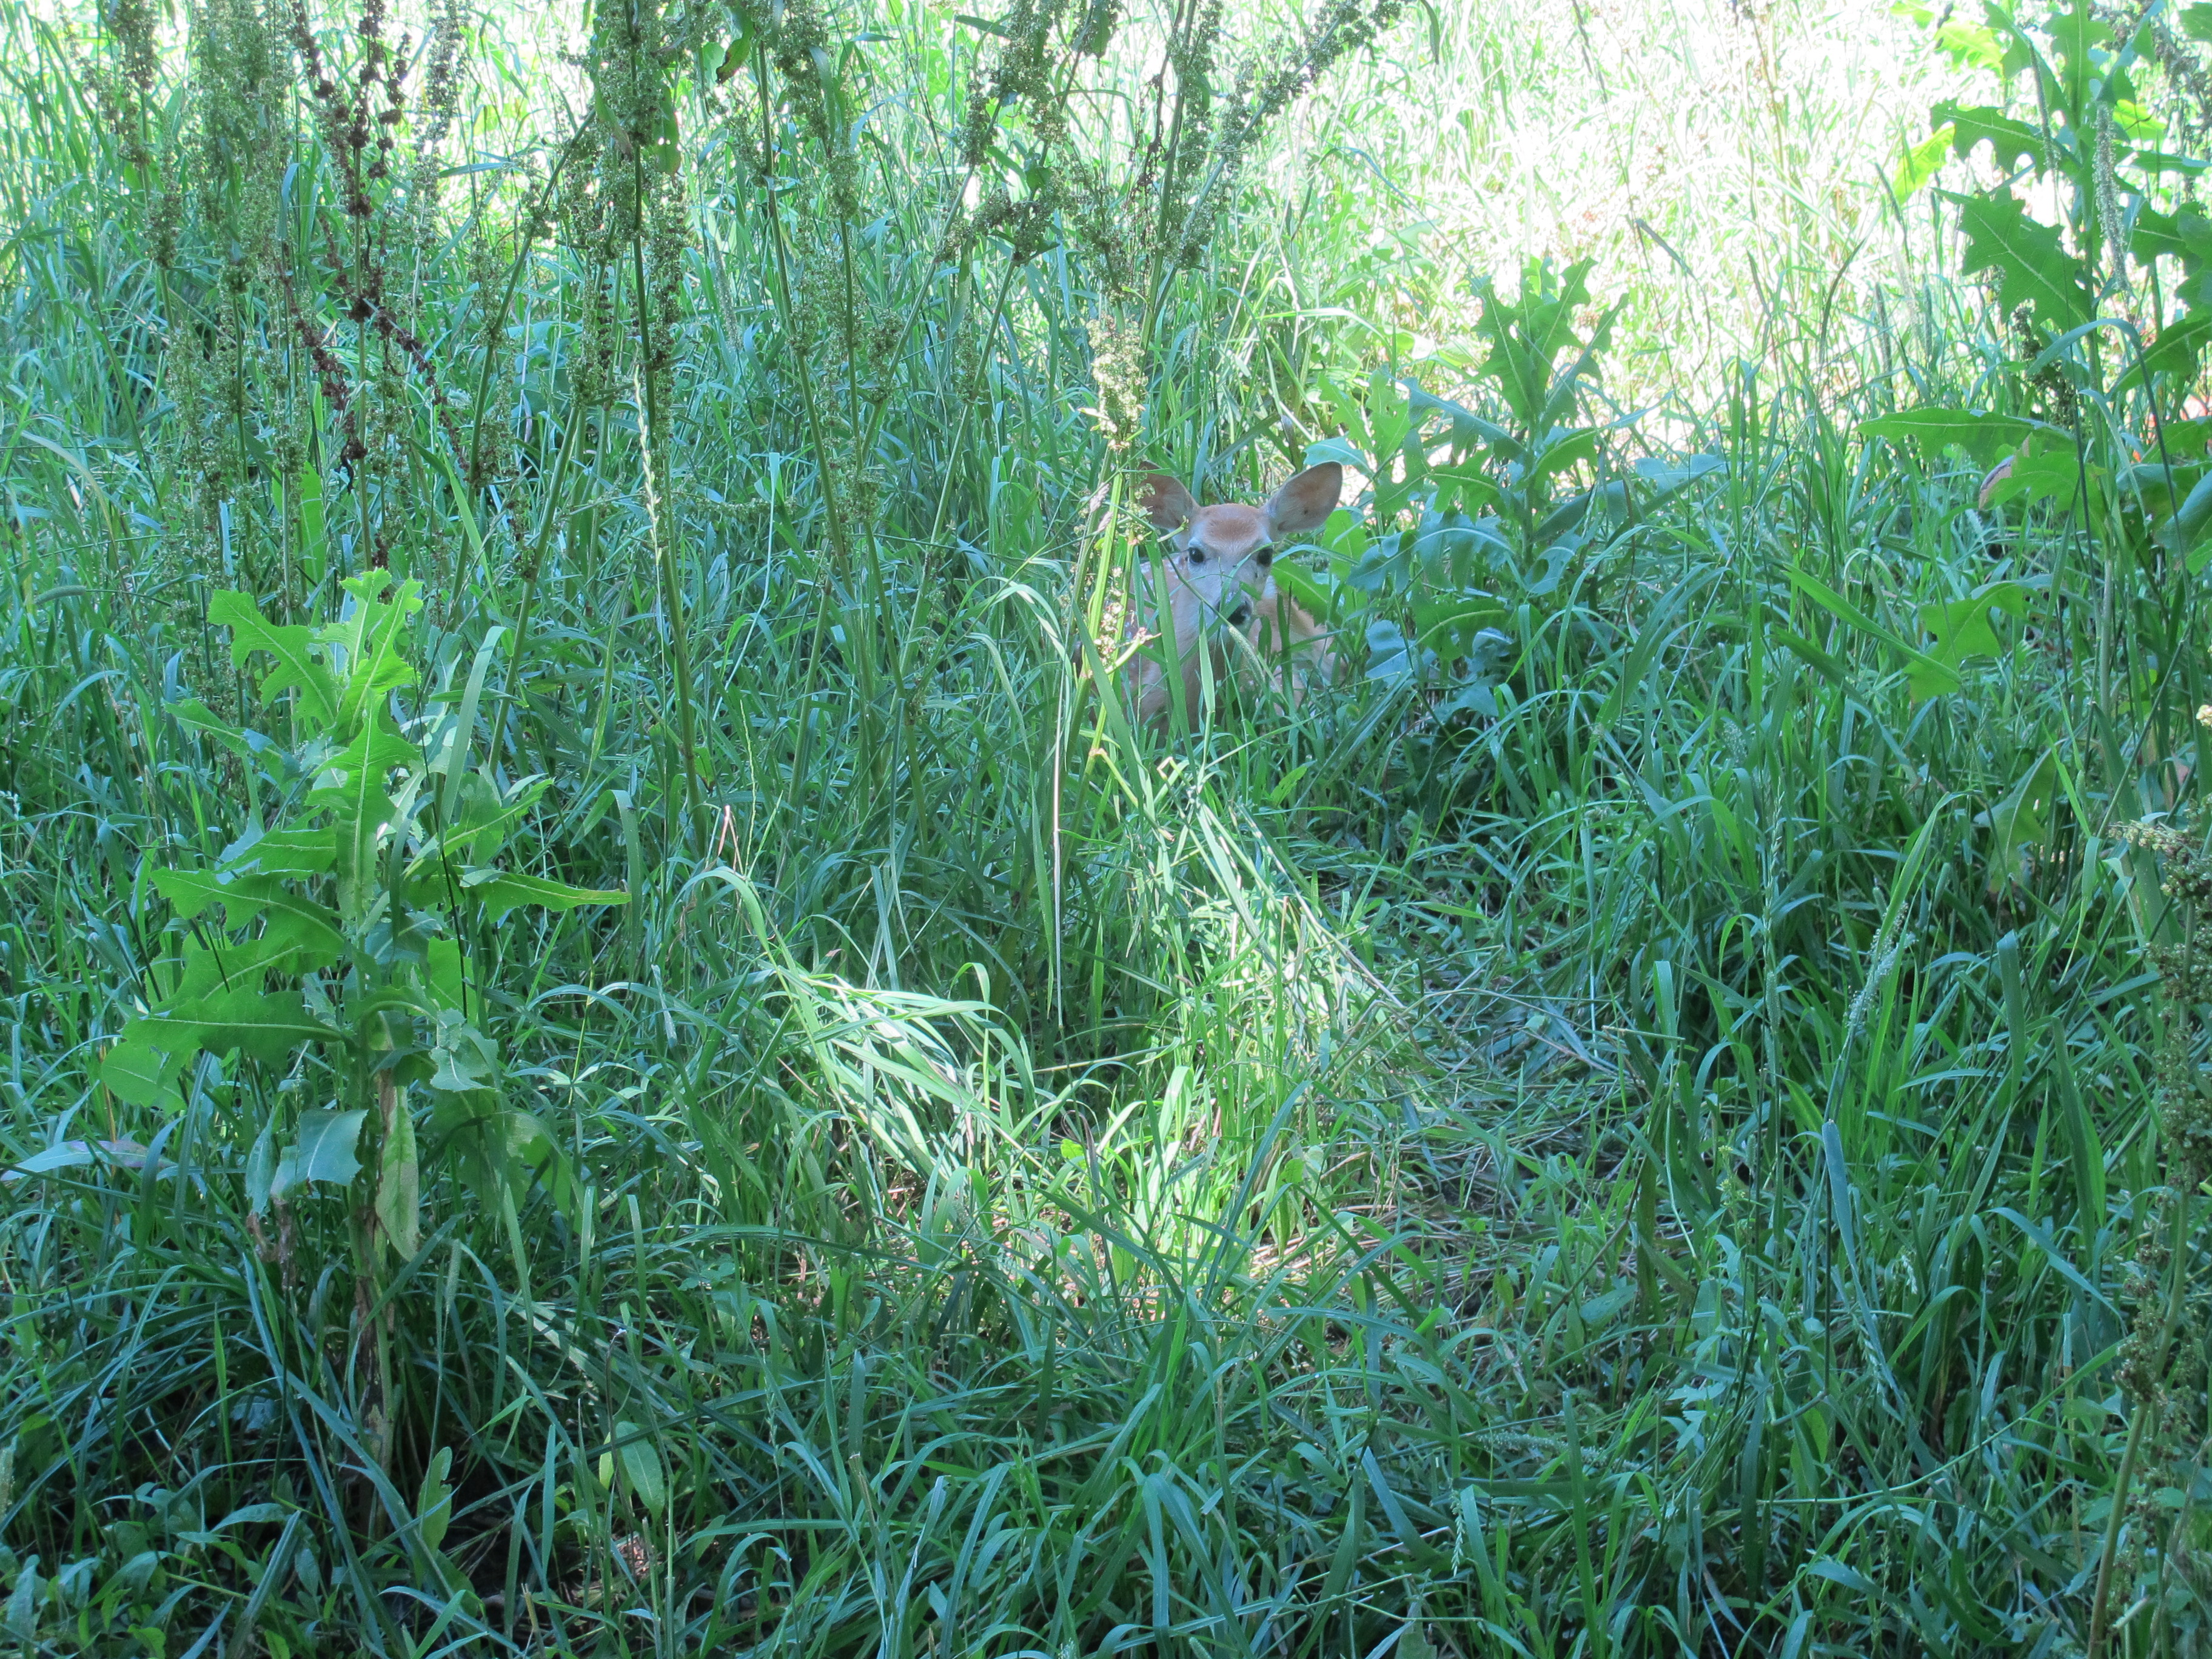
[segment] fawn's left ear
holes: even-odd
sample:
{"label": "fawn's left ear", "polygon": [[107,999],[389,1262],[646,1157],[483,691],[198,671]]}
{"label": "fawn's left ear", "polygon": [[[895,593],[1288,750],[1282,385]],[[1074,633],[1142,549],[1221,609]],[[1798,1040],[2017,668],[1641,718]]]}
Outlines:
{"label": "fawn's left ear", "polygon": [[1162,532],[1171,532],[1189,521],[1198,511],[1197,505],[1182,483],[1168,475],[1156,472],[1146,477],[1133,505]]}
{"label": "fawn's left ear", "polygon": [[1278,536],[1302,534],[1319,527],[1338,504],[1342,487],[1342,467],[1331,461],[1309,467],[1291,478],[1270,498],[1264,509],[1273,532]]}

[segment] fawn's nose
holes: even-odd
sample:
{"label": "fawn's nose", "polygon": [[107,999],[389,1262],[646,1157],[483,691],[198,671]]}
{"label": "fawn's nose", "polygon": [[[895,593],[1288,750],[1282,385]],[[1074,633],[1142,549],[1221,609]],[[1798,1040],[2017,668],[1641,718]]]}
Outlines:
{"label": "fawn's nose", "polygon": [[1240,629],[1247,626],[1251,619],[1252,609],[1249,601],[1241,602],[1227,614],[1226,619],[1231,627]]}

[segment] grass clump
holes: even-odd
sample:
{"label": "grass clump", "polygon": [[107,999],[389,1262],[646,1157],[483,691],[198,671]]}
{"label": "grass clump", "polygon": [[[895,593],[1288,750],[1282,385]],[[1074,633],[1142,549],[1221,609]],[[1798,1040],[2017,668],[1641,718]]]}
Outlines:
{"label": "grass clump", "polygon": [[[2200,583],[2196,211],[2145,110],[2195,108],[2192,36],[2077,14],[1947,41],[2014,76],[1907,158],[1999,306],[1956,272],[1671,390],[1663,419],[1611,401],[1649,367],[1656,289],[1605,303],[1602,270],[1537,259],[1465,289],[1351,189],[1359,106],[1411,51],[1389,0],[1285,21],[1206,8],[614,9],[526,76],[489,22],[449,7],[407,21],[364,10],[106,8],[80,33],[7,10],[5,438],[0,441],[0,990],[8,1025],[0,1217],[0,1625],[26,1651],[119,1653],[2197,1653],[2207,1603]],[[1141,466],[1235,500],[1323,459],[1351,469],[1358,499],[1275,568],[1353,672],[1295,708],[1231,675],[1157,734],[1133,725],[1097,647],[1142,547],[1124,510]]]}

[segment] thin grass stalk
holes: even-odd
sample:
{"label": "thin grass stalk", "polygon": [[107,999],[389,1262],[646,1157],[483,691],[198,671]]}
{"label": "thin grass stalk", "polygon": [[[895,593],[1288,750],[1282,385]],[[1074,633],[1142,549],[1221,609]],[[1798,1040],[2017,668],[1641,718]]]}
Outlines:
{"label": "thin grass stalk", "polygon": [[[811,448],[813,452],[836,566],[833,582],[841,611],[854,579],[851,544],[837,486],[835,459],[820,422],[805,343],[800,338],[792,301],[787,249],[781,217],[775,164],[775,133],[765,45],[756,47],[755,74],[760,94],[763,143],[769,173],[762,181],[775,276],[774,295],[779,321],[800,369],[797,378]],[[811,758],[813,696],[827,643],[828,607],[818,610],[808,662],[807,689],[794,755],[793,793],[785,804],[795,813]],[[876,773],[873,711],[877,702],[875,641],[863,641],[856,627],[848,630],[858,665],[864,717],[860,732],[866,772],[872,777]]]}
{"label": "thin grass stalk", "polygon": [[498,702],[492,713],[486,748],[488,763],[495,768],[499,765],[508,706],[520,693],[520,665],[527,641],[554,523],[562,515],[573,457],[588,421],[588,411],[573,409],[547,487],[545,507],[534,535],[525,570],[525,584],[507,663],[506,696]]}
{"label": "thin grass stalk", "polygon": [[521,239],[496,311],[484,331],[485,349],[472,404],[474,410],[465,477],[469,489],[479,491],[483,489],[482,450],[487,397],[496,339],[503,333],[513,302],[536,239],[544,223],[544,204],[550,198],[563,170],[589,129],[589,114],[564,145],[520,222]]}
{"label": "thin grass stalk", "polygon": [[[1180,170],[1182,142],[1188,90],[1178,64],[1174,105],[1162,161],[1152,247],[1142,283],[1145,308],[1136,340],[1139,353],[1149,352],[1153,331],[1164,306],[1166,285],[1172,282],[1174,271],[1165,264],[1170,216],[1173,207],[1175,184]],[[1170,28],[1170,58],[1176,59],[1175,44],[1186,35],[1194,24],[1200,0],[1179,0]]]}
{"label": "thin grass stalk", "polygon": [[[642,210],[632,228],[633,298],[641,353],[634,368],[639,416],[643,496],[652,554],[660,591],[671,671],[674,681],[687,821],[671,824],[672,844],[688,848],[690,827],[698,818],[700,782],[692,702],[692,677],[681,587],[664,528],[655,446],[662,441],[656,379],[643,360],[651,349],[652,323],[644,262]],[[635,188],[640,204],[646,200],[641,155],[633,154]]]}
{"label": "thin grass stalk", "polygon": [[[2129,1435],[2111,1492],[2111,1509],[2100,1554],[2085,1659],[2100,1659],[2106,1637],[2111,1584],[2141,1449],[2159,1412],[2155,1400],[2139,1400],[2131,1416]],[[2173,1236],[2170,1246],[2166,1304],[2145,1365],[2148,1375],[2159,1376],[2184,1308],[2187,1282],[2184,1269],[2188,1258],[2190,1194],[2179,1190],[2174,1196]]]}

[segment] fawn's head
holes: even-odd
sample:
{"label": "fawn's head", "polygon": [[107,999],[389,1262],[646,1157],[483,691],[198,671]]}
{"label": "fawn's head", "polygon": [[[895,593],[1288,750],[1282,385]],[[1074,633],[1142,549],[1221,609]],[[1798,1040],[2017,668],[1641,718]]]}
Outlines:
{"label": "fawn's head", "polygon": [[1261,507],[1229,504],[1200,507],[1182,484],[1164,474],[1151,474],[1135,503],[1173,546],[1173,574],[1230,627],[1242,629],[1252,621],[1255,605],[1274,592],[1272,565],[1280,543],[1318,528],[1337,505],[1342,485],[1342,469],[1334,462],[1309,467],[1287,482]]}

